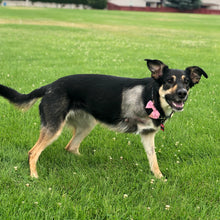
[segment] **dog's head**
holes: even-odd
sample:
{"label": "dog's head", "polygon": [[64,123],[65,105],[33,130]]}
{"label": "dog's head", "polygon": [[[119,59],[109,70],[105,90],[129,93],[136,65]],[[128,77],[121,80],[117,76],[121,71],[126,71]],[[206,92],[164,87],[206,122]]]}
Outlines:
{"label": "dog's head", "polygon": [[150,75],[159,83],[160,87],[159,92],[161,104],[162,108],[170,108],[174,111],[182,111],[184,107],[184,104],[188,97],[188,93],[190,88],[199,83],[202,75],[206,78],[209,76],[200,67],[196,66],[187,67],[185,70],[171,69],[166,65],[162,61],[156,60],[144,59],[147,61],[147,65],[152,74]]}

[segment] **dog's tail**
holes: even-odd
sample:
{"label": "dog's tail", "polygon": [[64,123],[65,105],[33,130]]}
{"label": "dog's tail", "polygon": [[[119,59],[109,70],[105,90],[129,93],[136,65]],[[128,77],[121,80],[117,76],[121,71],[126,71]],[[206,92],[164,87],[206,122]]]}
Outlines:
{"label": "dog's tail", "polygon": [[17,107],[22,110],[28,110],[37,100],[38,99],[44,96],[47,90],[47,86],[44,86],[35,90],[28,94],[22,94],[13,89],[6,86],[0,84],[0,96],[4,97],[6,99],[11,103]]}

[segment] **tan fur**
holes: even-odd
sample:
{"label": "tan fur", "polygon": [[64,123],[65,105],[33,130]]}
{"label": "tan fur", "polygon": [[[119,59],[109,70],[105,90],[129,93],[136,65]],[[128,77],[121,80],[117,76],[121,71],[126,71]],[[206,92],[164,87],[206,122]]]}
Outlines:
{"label": "tan fur", "polygon": [[73,136],[65,148],[68,151],[74,154],[79,155],[80,155],[79,148],[81,143],[86,136],[90,133],[93,128],[94,128],[95,124],[91,124],[91,127],[90,125],[86,128],[76,128],[74,132]]}
{"label": "tan fur", "polygon": [[164,97],[165,95],[175,93],[176,89],[177,89],[177,85],[175,85],[175,86],[167,90],[164,90],[162,85],[160,88],[159,91],[160,96]]}
{"label": "tan fur", "polygon": [[172,110],[172,109],[168,103],[166,102],[165,97],[166,94],[171,94],[173,91],[174,90],[178,87],[177,86],[176,84],[175,88],[172,88],[168,90],[164,90],[162,85],[159,90],[160,99],[160,102],[161,106],[164,111],[165,115],[168,116],[171,114]]}
{"label": "tan fur", "polygon": [[60,127],[60,129],[54,133],[51,133],[48,128],[44,127],[41,129],[39,138],[38,140],[31,150],[28,152],[29,158],[30,173],[31,177],[39,178],[38,177],[36,166],[38,159],[43,150],[55,140],[58,138],[61,133],[64,126],[64,122]]}
{"label": "tan fur", "polygon": [[75,137],[76,131],[76,129],[73,130],[73,135],[71,139],[67,145],[66,145],[65,149],[68,151],[73,153],[77,155],[77,154],[80,155],[79,148],[80,146],[79,145],[75,147],[75,148],[71,150],[71,145]]}
{"label": "tan fur", "polygon": [[35,103],[38,99],[36,99],[38,98],[34,99],[29,102],[17,105],[18,104],[14,104],[15,107],[23,111],[26,111],[30,109]]}
{"label": "tan fur", "polygon": [[176,81],[176,76],[174,74],[172,77],[174,81],[175,83]]}
{"label": "tan fur", "polygon": [[156,155],[155,149],[155,145],[154,140],[156,132],[153,132],[146,135],[141,134],[141,139],[145,150],[149,161],[151,171],[152,171],[156,178],[160,178],[163,177],[163,176],[159,168]]}
{"label": "tan fur", "polygon": [[200,76],[196,73],[194,72],[194,68],[190,74],[190,78],[191,77],[193,83],[195,84],[199,83],[201,76]]}

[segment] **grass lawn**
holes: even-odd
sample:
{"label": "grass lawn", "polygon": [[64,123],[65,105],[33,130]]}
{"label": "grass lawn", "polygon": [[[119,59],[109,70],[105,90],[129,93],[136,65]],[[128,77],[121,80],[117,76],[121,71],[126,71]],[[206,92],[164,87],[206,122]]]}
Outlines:
{"label": "grass lawn", "polygon": [[192,89],[184,112],[175,114],[166,124],[164,132],[159,132],[156,138],[156,149],[160,168],[169,181],[156,180],[150,172],[147,159],[138,135],[119,134],[97,126],[81,145],[81,158],[67,153],[64,149],[72,135],[66,128],[61,137],[43,152],[38,163],[38,171],[40,178],[36,180],[29,177],[28,157],[27,153],[38,139],[39,129],[38,104],[26,113],[18,111],[5,100],[0,97],[0,219],[126,219],[130,220],[161,219],[219,219],[220,207],[220,158],[220,131],[219,127],[220,117],[220,64],[220,16],[207,15],[130,12],[111,11],[17,8],[0,8],[0,83],[14,88],[21,92],[25,93],[53,81],[62,76],[81,73],[96,73],[132,77],[145,77],[150,76],[143,58],[159,59],[173,68],[184,69],[189,66],[196,65],[202,67],[209,75],[208,79],[203,78],[198,86]]}

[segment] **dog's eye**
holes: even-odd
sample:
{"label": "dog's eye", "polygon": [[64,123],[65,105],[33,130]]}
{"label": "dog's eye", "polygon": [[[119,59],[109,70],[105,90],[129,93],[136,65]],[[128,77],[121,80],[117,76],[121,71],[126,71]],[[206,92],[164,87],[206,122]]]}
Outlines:
{"label": "dog's eye", "polygon": [[171,84],[174,82],[174,79],[172,78],[170,78],[166,81]]}

